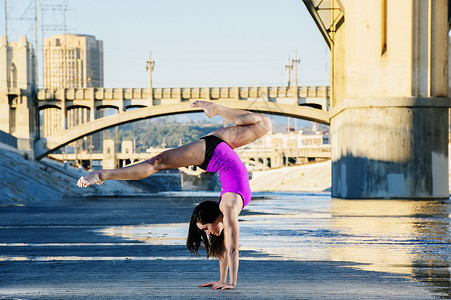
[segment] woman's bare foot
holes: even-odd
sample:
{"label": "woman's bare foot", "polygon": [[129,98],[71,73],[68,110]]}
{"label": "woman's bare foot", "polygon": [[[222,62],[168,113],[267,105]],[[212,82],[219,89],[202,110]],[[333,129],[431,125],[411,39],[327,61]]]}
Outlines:
{"label": "woman's bare foot", "polygon": [[210,118],[211,118],[217,115],[217,104],[211,102],[203,101],[196,101],[192,103],[190,107],[193,108],[194,108],[198,107],[203,109],[206,115]]}
{"label": "woman's bare foot", "polygon": [[91,185],[96,184],[101,185],[106,180],[102,180],[101,177],[101,175],[99,171],[94,171],[96,172],[92,172],[85,176],[83,176],[78,180],[77,185],[80,187],[87,187]]}

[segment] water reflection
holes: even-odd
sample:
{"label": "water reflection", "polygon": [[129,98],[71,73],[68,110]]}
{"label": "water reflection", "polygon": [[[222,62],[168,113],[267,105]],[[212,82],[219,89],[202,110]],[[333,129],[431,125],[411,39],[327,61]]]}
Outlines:
{"label": "water reflection", "polygon": [[147,225],[125,226],[117,226],[105,228],[97,231],[108,236],[119,236],[123,238],[145,242],[146,244],[157,245],[181,245],[185,244],[188,230],[188,223],[175,223],[171,224],[157,224]]}
{"label": "water reflection", "polygon": [[409,275],[413,278],[432,284],[435,291],[446,297],[451,296],[450,289],[450,207],[449,202],[426,200],[428,201],[354,200],[344,200],[332,199],[330,227],[348,236],[346,242],[331,247],[330,254],[332,260],[348,261],[362,264],[358,267],[366,270],[386,272]]}
{"label": "water reflection", "polygon": [[[370,271],[385,272],[431,284],[431,291],[442,297],[451,297],[450,278],[451,267],[450,232],[450,201],[348,200],[331,199],[329,194],[316,194],[294,193],[290,194],[263,193],[256,196],[263,196],[264,200],[253,200],[240,217],[240,246],[242,259],[251,259],[258,257],[275,260],[299,260],[334,261],[349,262],[349,267]],[[102,230],[103,234],[123,237],[157,245],[185,245],[188,223],[180,224],[167,224],[112,227]]]}

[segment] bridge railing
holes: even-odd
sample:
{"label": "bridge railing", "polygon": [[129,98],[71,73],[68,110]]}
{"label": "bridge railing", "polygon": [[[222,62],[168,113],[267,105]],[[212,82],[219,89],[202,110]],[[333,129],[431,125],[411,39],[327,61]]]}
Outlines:
{"label": "bridge railing", "polygon": [[79,88],[57,89],[40,89],[37,94],[38,104],[38,110],[55,107],[65,111],[75,107],[84,107],[93,111],[100,107],[115,107],[121,112],[133,107],[142,107],[157,106],[165,104],[175,104],[186,101],[203,100],[223,100],[227,101],[232,100],[252,100],[263,99],[263,101],[292,105],[307,105],[325,111],[329,111],[330,105],[330,90],[328,86],[307,86],[291,87],[283,86],[281,87],[217,87],[153,88],[150,95],[150,88]]}
{"label": "bridge railing", "polygon": [[[218,87],[156,88],[152,89],[152,95],[149,88],[94,88],[44,89],[38,90],[37,110],[44,121],[38,120],[37,124],[44,124],[38,129],[44,132],[42,138],[33,145],[38,158],[58,148],[79,138],[107,128],[137,120],[172,114],[197,111],[189,108],[190,101],[198,100],[214,100],[234,108],[250,110],[302,118],[323,124],[329,124],[329,90],[328,86],[320,87],[284,87]],[[97,117],[96,113],[105,108],[117,109],[118,114],[113,118]],[[69,124],[72,119],[76,121]]]}
{"label": "bridge railing", "polygon": [[[199,87],[177,88],[152,88],[152,99],[158,99],[228,99],[265,98],[330,98],[330,90],[328,86],[310,86],[288,87],[285,86],[281,87]],[[106,88],[96,87],[94,88],[79,88],[57,89],[38,89],[38,100],[72,100],[85,99],[104,100],[120,99],[124,100],[137,99],[146,99],[150,98],[149,88]]]}

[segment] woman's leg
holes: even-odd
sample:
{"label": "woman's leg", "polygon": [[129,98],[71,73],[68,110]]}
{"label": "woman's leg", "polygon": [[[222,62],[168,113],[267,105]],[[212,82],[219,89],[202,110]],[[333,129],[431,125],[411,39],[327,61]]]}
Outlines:
{"label": "woman's leg", "polygon": [[[93,172],[81,177],[78,182],[78,186],[85,187],[95,184],[102,184],[106,179],[125,180],[139,180],[147,177],[161,170],[193,165],[200,165],[204,161],[205,153],[205,140],[199,140],[189,144],[173,149],[165,151],[150,159],[134,165],[117,169],[106,169]],[[209,118],[218,115],[231,122],[237,125],[217,130],[209,134],[217,136],[234,148],[240,147],[250,143],[261,137],[271,130],[271,121],[267,116],[242,110],[228,108],[211,102],[201,101],[195,101],[191,107],[199,107],[203,109]]]}
{"label": "woman's leg", "polygon": [[196,101],[190,106],[202,108],[208,117],[213,117],[217,115],[238,126],[233,126],[217,130],[209,134],[217,136],[226,142],[233,148],[237,148],[248,144],[258,139],[263,136],[271,130],[272,126],[271,120],[265,115],[238,109],[233,109],[212,102],[202,101]]}
{"label": "woman's leg", "polygon": [[78,186],[85,187],[95,184],[102,184],[106,179],[125,180],[139,180],[147,177],[161,170],[201,164],[204,160],[205,152],[205,140],[198,140],[196,141],[177,148],[165,151],[143,162],[127,167],[116,169],[105,169],[89,173],[89,174],[80,178],[78,182]]}

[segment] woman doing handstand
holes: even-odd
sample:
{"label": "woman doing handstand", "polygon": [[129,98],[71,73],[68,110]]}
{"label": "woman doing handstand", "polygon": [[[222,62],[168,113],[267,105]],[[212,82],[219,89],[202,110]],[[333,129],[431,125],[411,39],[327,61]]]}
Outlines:
{"label": "woman doing handstand", "polygon": [[[242,110],[228,108],[211,102],[201,101],[196,101],[190,106],[202,108],[209,118],[218,115],[236,125],[219,129],[198,140],[174,149],[167,150],[143,162],[123,168],[98,170],[78,179],[78,186],[87,187],[93,184],[101,184],[107,179],[122,180],[137,180],[145,178],[161,170],[196,165],[209,172],[218,172],[222,187],[222,191],[218,202],[208,201],[203,202],[194,209],[190,222],[187,244],[188,249],[193,253],[198,254],[198,250],[201,246],[206,249],[208,257],[212,256],[219,258],[220,272],[220,281],[202,284],[201,287],[209,286],[213,289],[232,289],[236,288],[239,260],[238,246],[239,234],[238,216],[243,208],[248,204],[251,198],[248,176],[246,168],[233,149],[243,146],[252,142],[263,136],[272,129],[271,121],[267,116]],[[227,277],[228,272],[230,276],[227,284]]]}

